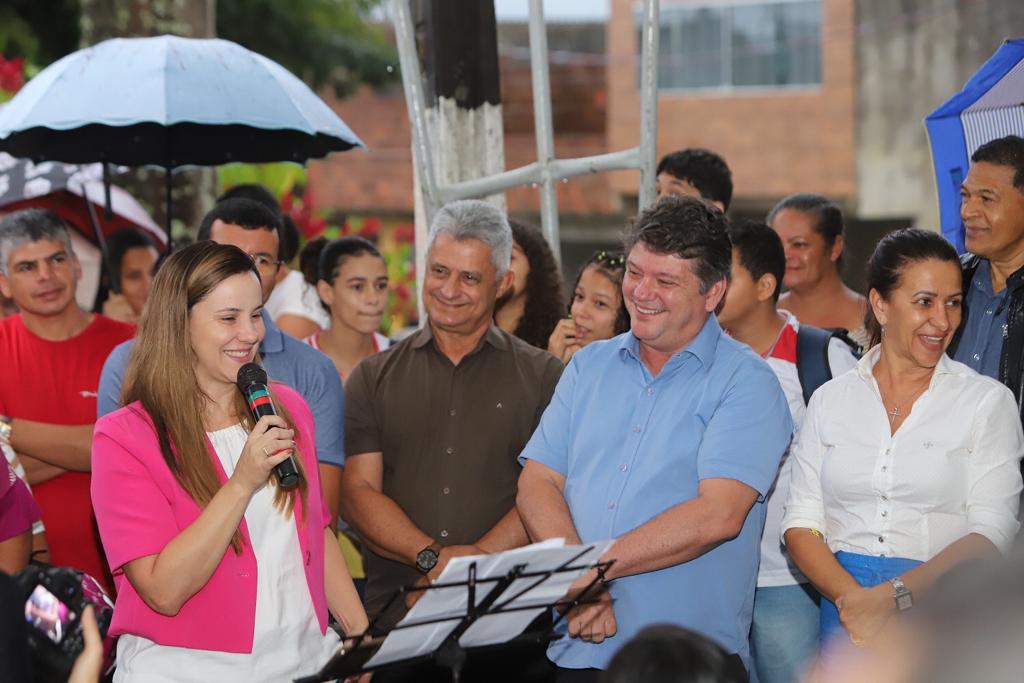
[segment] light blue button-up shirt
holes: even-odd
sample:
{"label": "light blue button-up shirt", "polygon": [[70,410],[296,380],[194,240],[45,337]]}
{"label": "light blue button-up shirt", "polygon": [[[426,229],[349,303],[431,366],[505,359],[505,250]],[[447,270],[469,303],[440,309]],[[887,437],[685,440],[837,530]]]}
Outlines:
{"label": "light blue button-up shirt", "polygon": [[687,348],[673,355],[655,378],[639,358],[639,342],[630,331],[609,341],[592,343],[573,356],[537,429],[519,460],[532,459],[566,476],[564,495],[583,543],[619,537],[678,504],[697,497],[699,482],[707,477],[738,480],[761,493],[738,537],[688,562],[652,572],[616,579],[610,586],[619,633],[599,645],[565,637],[551,644],[547,655],[561,668],[606,668],[614,652],[642,628],[655,623],[675,623],[701,632],[742,657],[749,670],[748,636],[765,514],[764,495],[769,491],[792,432],[790,412],[780,384],[769,366],[746,346],[727,337],[713,315]]}
{"label": "light blue button-up shirt", "polygon": [[979,373],[997,380],[999,379],[999,370],[1008,312],[1006,287],[997,294],[992,289],[990,264],[988,260],[982,259],[976,269],[967,293],[966,302],[968,315],[954,358]]}
{"label": "light blue button-up shirt", "polygon": [[[266,333],[260,347],[263,364],[270,379],[286,384],[301,394],[310,407],[315,423],[318,462],[344,466],[343,427],[343,408],[344,396],[339,375],[330,359],[308,345],[281,332],[264,309],[262,316]],[[134,340],[129,340],[115,347],[105,362],[99,385],[97,406],[98,418],[119,408],[122,382]]]}

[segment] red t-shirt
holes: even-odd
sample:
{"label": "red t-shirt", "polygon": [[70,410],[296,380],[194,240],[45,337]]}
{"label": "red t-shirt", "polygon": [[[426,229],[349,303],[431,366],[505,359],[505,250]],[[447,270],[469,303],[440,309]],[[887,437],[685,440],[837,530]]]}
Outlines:
{"label": "red t-shirt", "polygon": [[[134,326],[97,315],[83,331],[71,339],[57,342],[42,339],[27,329],[20,314],[0,321],[0,356],[4,363],[3,380],[0,384],[0,413],[11,417],[53,424],[70,425],[92,424],[96,421],[98,385],[103,365],[112,348],[135,335]],[[90,473],[69,472],[32,487],[32,493],[41,510],[53,564],[73,567],[89,573],[109,589],[113,585],[103,555],[90,500]]]}

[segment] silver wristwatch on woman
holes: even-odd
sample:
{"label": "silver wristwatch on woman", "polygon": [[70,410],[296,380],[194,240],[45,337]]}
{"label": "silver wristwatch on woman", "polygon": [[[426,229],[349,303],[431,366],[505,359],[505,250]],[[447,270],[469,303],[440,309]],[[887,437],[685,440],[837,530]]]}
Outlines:
{"label": "silver wristwatch on woman", "polygon": [[905,585],[900,577],[896,577],[890,580],[890,582],[894,589],[894,601],[898,611],[904,611],[913,607],[913,599],[911,591]]}

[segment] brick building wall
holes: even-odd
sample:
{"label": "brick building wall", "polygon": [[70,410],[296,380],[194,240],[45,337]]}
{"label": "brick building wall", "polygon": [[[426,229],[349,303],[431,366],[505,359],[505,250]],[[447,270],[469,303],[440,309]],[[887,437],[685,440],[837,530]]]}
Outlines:
{"label": "brick building wall", "polygon": [[[822,0],[822,84],[810,87],[747,89],[732,91],[662,91],[659,97],[658,154],[691,146],[709,147],[722,154],[733,171],[736,209],[761,210],[783,196],[796,191],[820,192],[851,206],[856,194],[855,127],[855,4],[849,0]],[[619,149],[636,145],[639,136],[638,37],[633,0],[611,0],[607,31],[608,53],[608,148]],[[610,176],[612,190],[625,196],[637,194],[638,172],[618,172]],[[708,0],[675,0],[663,2],[663,7],[715,3]]]}

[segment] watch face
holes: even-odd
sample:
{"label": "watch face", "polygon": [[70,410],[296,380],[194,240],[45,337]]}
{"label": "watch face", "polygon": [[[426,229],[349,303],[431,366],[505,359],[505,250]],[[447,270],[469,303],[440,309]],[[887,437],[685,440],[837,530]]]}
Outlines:
{"label": "watch face", "polygon": [[431,548],[426,548],[418,553],[416,563],[418,568],[422,571],[427,572],[434,568],[438,561],[438,553]]}

